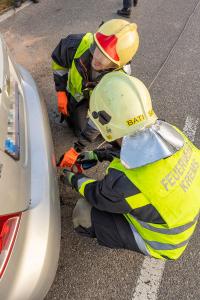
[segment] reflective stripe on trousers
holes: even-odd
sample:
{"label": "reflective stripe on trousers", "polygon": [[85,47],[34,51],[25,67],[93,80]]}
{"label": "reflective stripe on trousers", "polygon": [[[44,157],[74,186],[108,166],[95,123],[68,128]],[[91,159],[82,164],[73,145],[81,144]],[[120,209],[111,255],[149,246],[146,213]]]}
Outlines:
{"label": "reflective stripe on trousers", "polygon": [[129,223],[129,225],[132,231],[136,242],[138,247],[142,253],[149,256],[150,254],[143,239],[142,238],[136,230],[134,226],[133,225]]}

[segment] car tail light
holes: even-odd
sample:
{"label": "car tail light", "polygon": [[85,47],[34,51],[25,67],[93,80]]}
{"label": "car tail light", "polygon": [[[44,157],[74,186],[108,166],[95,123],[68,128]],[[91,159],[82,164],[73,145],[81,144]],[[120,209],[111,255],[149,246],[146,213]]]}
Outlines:
{"label": "car tail light", "polygon": [[17,213],[19,214],[15,214],[4,216],[0,216],[0,278],[1,278],[8,262],[14,244],[18,229],[21,216],[21,213]]}
{"label": "car tail light", "polygon": [[12,87],[12,83],[11,83],[9,99],[10,99],[10,105],[8,114],[7,135],[4,145],[5,147],[5,152],[15,159],[19,160],[20,147],[19,126],[19,92],[17,83],[15,82]]}

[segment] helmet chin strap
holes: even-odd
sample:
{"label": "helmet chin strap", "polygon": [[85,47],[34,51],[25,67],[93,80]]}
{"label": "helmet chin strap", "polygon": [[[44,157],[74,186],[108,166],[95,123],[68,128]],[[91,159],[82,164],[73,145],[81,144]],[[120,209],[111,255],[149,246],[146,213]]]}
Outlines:
{"label": "helmet chin strap", "polygon": [[98,73],[103,74],[105,73],[106,74],[109,72],[115,71],[117,69],[113,68],[105,69],[97,70],[92,67],[93,70]]}
{"label": "helmet chin strap", "polygon": [[171,125],[163,121],[158,120],[155,124],[145,129],[140,131],[136,134],[131,136],[126,136],[123,138],[121,150],[120,157],[122,163],[127,169],[131,169],[147,165],[164,158],[168,157],[172,155],[182,148],[184,144],[184,140],[180,133]]}

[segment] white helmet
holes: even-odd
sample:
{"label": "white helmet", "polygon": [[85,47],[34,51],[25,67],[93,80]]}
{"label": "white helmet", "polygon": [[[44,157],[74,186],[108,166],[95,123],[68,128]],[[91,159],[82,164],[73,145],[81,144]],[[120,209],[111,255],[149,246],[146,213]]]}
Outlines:
{"label": "white helmet", "polygon": [[110,142],[122,137],[133,134],[144,128],[150,126],[156,122],[157,118],[152,108],[151,97],[146,87],[141,81],[134,77],[127,75],[121,71],[115,71],[104,76],[93,91],[90,99],[89,116],[100,131],[105,140]]}

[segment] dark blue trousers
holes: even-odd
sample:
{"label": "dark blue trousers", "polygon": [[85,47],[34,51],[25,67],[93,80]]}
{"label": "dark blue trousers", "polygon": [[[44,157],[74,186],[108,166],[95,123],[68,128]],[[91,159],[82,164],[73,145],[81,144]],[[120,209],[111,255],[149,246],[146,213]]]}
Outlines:
{"label": "dark blue trousers", "polygon": [[136,0],[123,0],[123,6],[125,9],[130,8],[131,8],[133,3],[134,3],[134,6],[136,6],[138,1]]}

